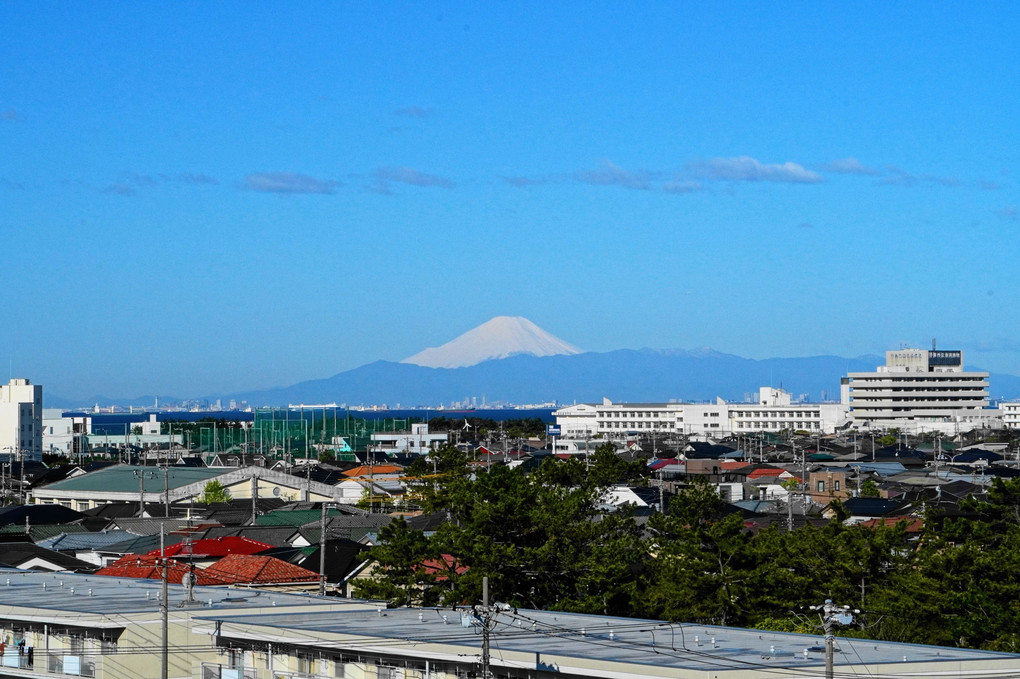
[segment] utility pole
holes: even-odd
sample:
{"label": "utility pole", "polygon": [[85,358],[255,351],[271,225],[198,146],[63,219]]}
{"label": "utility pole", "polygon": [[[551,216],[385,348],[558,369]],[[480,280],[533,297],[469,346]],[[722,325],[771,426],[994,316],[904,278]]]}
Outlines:
{"label": "utility pole", "polygon": [[861,613],[856,609],[851,613],[849,606],[836,606],[831,599],[826,599],[823,605],[817,606],[811,606],[809,610],[815,610],[819,612],[825,636],[825,679],[834,679],[834,629],[836,625],[851,625],[854,621],[853,613]]}
{"label": "utility pole", "polygon": [[167,460],[167,464],[164,465],[164,517],[169,519],[169,485],[168,481],[169,473],[169,465]]}
{"label": "utility pole", "polygon": [[482,623],[482,679],[489,679],[490,651],[489,624],[490,620],[489,598],[488,585],[488,578],[486,575],[483,579],[483,598]]}
{"label": "utility pole", "polygon": [[321,502],[320,535],[319,548],[320,552],[319,569],[319,596],[325,596],[326,590],[325,560],[326,538],[327,502]]}
{"label": "utility pole", "polygon": [[160,608],[162,628],[161,641],[161,679],[168,679],[168,573],[167,560],[165,554],[164,529],[164,523],[160,522],[160,549],[161,571],[161,589]]}

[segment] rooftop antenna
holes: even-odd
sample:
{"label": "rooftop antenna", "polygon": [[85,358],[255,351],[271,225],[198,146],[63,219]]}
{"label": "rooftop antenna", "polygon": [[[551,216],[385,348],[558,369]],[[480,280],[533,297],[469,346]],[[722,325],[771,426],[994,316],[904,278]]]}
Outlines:
{"label": "rooftop antenna", "polygon": [[932,338],[932,351],[935,351],[936,349],[936,338]]}

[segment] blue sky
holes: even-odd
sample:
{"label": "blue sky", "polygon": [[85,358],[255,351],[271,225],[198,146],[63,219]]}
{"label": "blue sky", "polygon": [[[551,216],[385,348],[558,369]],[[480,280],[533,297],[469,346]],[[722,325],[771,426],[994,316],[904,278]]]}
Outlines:
{"label": "blue sky", "polygon": [[3,251],[0,354],[14,371],[63,396],[199,395],[274,386],[322,377],[378,359],[397,360],[448,340],[496,315],[521,315],[585,350],[705,347],[750,357],[878,353],[905,344],[964,349],[969,364],[1020,375],[1020,320],[1017,313],[1020,144],[1020,7],[1013,3],[119,3],[7,2],[0,9],[0,247]]}

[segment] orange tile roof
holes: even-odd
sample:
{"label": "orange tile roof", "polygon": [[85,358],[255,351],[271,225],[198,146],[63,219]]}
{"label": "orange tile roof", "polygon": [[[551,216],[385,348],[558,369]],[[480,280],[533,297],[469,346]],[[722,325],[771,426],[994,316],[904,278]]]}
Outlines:
{"label": "orange tile roof", "polygon": [[[158,556],[142,555],[125,555],[109,566],[99,570],[95,574],[105,576],[160,580],[162,575]],[[167,569],[167,581],[176,584],[181,584],[183,575],[191,569],[190,565],[168,558]],[[233,582],[216,573],[210,573],[205,569],[195,569],[196,585],[224,585]]]}
{"label": "orange tile roof", "polygon": [[735,461],[731,460],[729,461],[723,461],[720,466],[723,469],[727,470],[731,470],[740,469],[749,466],[747,462],[741,461]]}
{"label": "orange tile roof", "polygon": [[273,557],[236,554],[230,554],[206,568],[205,572],[210,572],[218,577],[231,578],[233,582],[240,583],[262,584],[290,582],[317,582],[320,574]]}
{"label": "orange tile roof", "polygon": [[370,476],[370,470],[372,475],[394,474],[403,471],[402,467],[391,464],[379,464],[370,466],[366,465],[362,465],[342,472],[343,475],[349,478],[357,478]]}
{"label": "orange tile roof", "polygon": [[[229,554],[207,568],[194,568],[198,585],[261,584],[296,582],[317,582],[319,574],[273,557],[241,554]],[[105,568],[98,570],[95,575],[144,579],[161,579],[161,569],[158,556],[142,555],[127,555]],[[168,582],[180,584],[184,574],[190,570],[191,566],[173,559],[168,559]]]}

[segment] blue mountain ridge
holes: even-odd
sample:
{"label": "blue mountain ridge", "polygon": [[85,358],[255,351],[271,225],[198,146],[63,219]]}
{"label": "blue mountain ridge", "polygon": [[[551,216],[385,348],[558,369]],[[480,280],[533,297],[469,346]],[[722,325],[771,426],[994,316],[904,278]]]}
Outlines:
{"label": "blue mountain ridge", "polygon": [[[849,371],[871,371],[884,362],[884,357],[868,355],[851,358],[832,356],[750,359],[705,349],[693,350],[622,349],[608,352],[540,357],[521,355],[454,369],[434,368],[379,360],[323,379],[304,381],[287,387],[205,396],[209,400],[243,400],[254,406],[284,406],[291,403],[345,403],[349,405],[387,404],[392,407],[433,406],[483,396],[488,402],[543,403],[601,402],[603,397],[619,402],[710,401],[718,397],[736,403],[755,396],[759,386],[780,387],[809,401],[838,400],[840,379]],[[76,407],[95,402],[145,406],[154,403],[151,396],[117,400],[104,397],[76,401],[46,395],[47,407]],[[992,398],[1020,399],[1020,376],[993,373],[990,378]]]}
{"label": "blue mountain ridge", "polygon": [[[302,382],[289,387],[229,395],[252,404],[322,403],[373,404],[408,407],[443,404],[475,397],[511,403],[569,402],[600,402],[603,396],[619,402],[635,401],[658,402],[673,400],[706,401],[719,397],[729,401],[742,401],[763,386],[782,387],[796,396],[806,393],[808,401],[838,400],[840,379],[849,371],[872,371],[885,357],[867,356],[848,358],[833,356],[755,359],[705,350],[692,351],[622,350],[601,353],[590,352],[575,355],[540,357],[525,355],[487,361],[471,367],[448,369],[378,361],[323,379]],[[993,397],[1020,397],[1020,376],[998,375],[991,377]]]}

